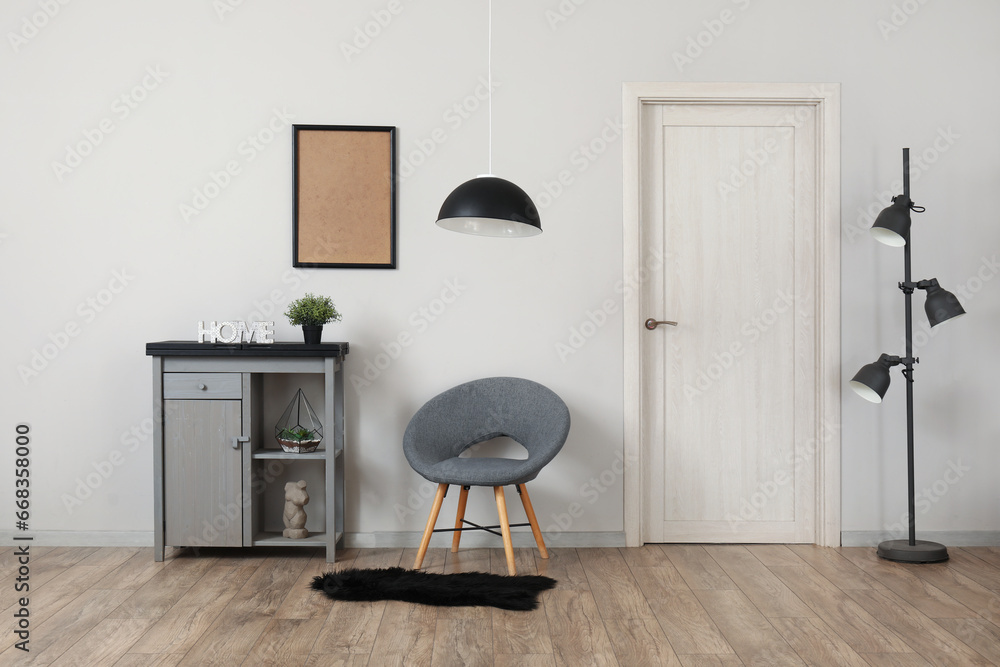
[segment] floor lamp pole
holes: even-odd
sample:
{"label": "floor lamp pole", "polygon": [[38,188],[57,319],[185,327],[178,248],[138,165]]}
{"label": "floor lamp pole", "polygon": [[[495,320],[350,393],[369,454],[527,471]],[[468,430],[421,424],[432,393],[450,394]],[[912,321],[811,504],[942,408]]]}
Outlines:
{"label": "floor lamp pole", "polygon": [[[911,238],[908,232],[904,248],[904,282],[899,285],[904,293],[905,313],[905,356],[902,362],[904,366],[903,373],[906,379],[907,449],[908,483],[908,540],[888,540],[879,544],[877,552],[879,557],[895,561],[915,563],[937,562],[949,559],[946,547],[934,542],[916,540],[915,521],[914,426],[913,381],[914,364],[918,360],[913,357],[912,340],[912,303],[913,284],[911,278]],[[904,189],[903,196],[910,202],[909,149],[903,148]]]}
{"label": "floor lamp pole", "polygon": [[[916,546],[915,529],[915,490],[913,401],[914,363],[912,345],[912,298],[913,288],[903,288],[904,293],[905,327],[905,346],[904,375],[906,379],[907,448],[908,482],[908,546]],[[908,232],[904,250],[904,284],[911,285],[911,236]],[[909,148],[903,148],[903,177],[904,197],[910,201]]]}

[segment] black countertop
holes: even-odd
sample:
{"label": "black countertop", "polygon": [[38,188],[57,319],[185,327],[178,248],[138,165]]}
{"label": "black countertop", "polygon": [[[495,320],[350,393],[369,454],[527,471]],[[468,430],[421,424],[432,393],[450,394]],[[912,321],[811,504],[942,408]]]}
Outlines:
{"label": "black countertop", "polygon": [[212,356],[257,357],[343,357],[349,353],[349,343],[345,342],[323,343],[312,345],[288,342],[276,342],[268,344],[254,343],[200,343],[193,341],[161,341],[146,343],[146,356]]}

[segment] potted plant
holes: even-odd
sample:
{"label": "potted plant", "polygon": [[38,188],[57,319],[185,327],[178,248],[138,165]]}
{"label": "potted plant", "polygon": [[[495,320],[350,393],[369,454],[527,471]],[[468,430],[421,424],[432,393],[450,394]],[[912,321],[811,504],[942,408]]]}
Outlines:
{"label": "potted plant", "polygon": [[285,314],[290,324],[302,327],[305,344],[319,344],[321,341],[323,324],[333,321],[340,321],[342,317],[329,296],[318,296],[308,293],[303,297],[291,302]]}

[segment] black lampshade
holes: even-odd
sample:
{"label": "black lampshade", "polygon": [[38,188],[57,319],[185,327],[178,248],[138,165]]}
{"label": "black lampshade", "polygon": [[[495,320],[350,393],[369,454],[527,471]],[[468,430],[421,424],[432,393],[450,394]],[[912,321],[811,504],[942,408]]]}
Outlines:
{"label": "black lampshade", "polygon": [[940,287],[936,279],[930,279],[930,285],[926,289],[925,311],[929,322],[932,327],[940,323],[965,314],[964,309],[954,294]]}
{"label": "black lampshade", "polygon": [[888,355],[882,354],[876,362],[865,365],[859,370],[849,383],[851,387],[859,396],[874,403],[881,403],[890,384],[890,376],[889,369],[892,364]]}
{"label": "black lampshade", "polygon": [[498,237],[522,237],[540,234],[542,230],[537,209],[528,195],[514,183],[491,175],[479,176],[460,185],[447,197],[441,208],[436,224],[446,229],[469,234]]}
{"label": "black lampshade", "polygon": [[895,247],[903,247],[909,238],[909,234],[911,222],[910,213],[910,199],[904,195],[899,195],[893,198],[893,204],[880,212],[870,232],[875,239],[884,244]]}

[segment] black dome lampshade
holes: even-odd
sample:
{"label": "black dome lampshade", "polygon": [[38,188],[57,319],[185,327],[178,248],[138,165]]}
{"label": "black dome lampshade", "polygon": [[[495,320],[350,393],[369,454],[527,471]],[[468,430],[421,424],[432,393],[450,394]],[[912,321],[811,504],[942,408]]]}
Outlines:
{"label": "black dome lampshade", "polygon": [[898,195],[892,199],[892,205],[882,210],[878,216],[870,231],[873,237],[880,242],[893,247],[902,247],[908,242],[911,222],[910,211],[911,201],[907,195]]}
{"label": "black dome lampshade", "polygon": [[922,288],[926,290],[925,312],[931,327],[962,315],[966,312],[954,294],[940,287],[936,279],[930,279],[927,286]]}
{"label": "black dome lampshade", "polygon": [[883,353],[876,362],[865,365],[859,370],[849,383],[851,387],[859,396],[873,403],[881,403],[890,385],[890,377],[889,368],[899,363],[898,357],[892,357]]}
{"label": "black dome lampshade", "polygon": [[493,126],[492,99],[492,0],[488,1],[488,77],[489,173],[463,183],[453,190],[441,206],[436,224],[444,229],[473,235],[510,238],[536,236],[542,232],[538,210],[526,192],[514,183],[492,175],[492,130]]}
{"label": "black dome lampshade", "polygon": [[540,218],[536,207],[527,193],[514,183],[492,175],[482,175],[461,184],[446,198],[440,210],[436,224],[444,229],[469,234],[494,237],[525,237],[541,234]]}

